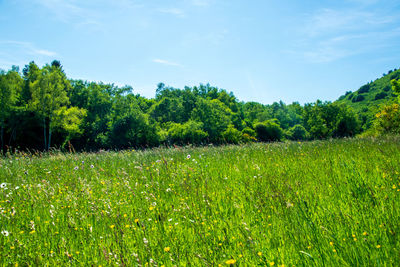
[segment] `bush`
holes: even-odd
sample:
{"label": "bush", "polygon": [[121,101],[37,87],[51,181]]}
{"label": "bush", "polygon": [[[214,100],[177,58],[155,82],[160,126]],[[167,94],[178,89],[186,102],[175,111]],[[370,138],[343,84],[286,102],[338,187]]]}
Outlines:
{"label": "bush", "polygon": [[374,99],[377,100],[385,98],[387,95],[387,93],[383,92],[378,93],[376,94]]}
{"label": "bush", "polygon": [[155,146],[159,144],[159,137],[156,130],[155,125],[149,123],[148,119],[145,114],[139,113],[135,114],[131,113],[115,121],[112,126],[110,134],[111,146],[117,148],[122,148],[124,149],[130,147]]}
{"label": "bush", "polygon": [[271,141],[279,141],[282,139],[283,131],[279,124],[278,124],[276,120],[269,120],[263,123],[258,123],[255,125],[255,129],[257,136],[258,140],[270,142]]}
{"label": "bush", "polygon": [[370,88],[370,84],[366,84],[366,85],[361,86],[359,90],[358,91],[359,94],[365,93],[369,92]]}
{"label": "bush", "polygon": [[305,128],[301,125],[297,124],[289,129],[286,133],[286,135],[287,139],[292,140],[306,140],[309,138],[309,134]]}
{"label": "bush", "polygon": [[238,130],[232,125],[229,125],[227,129],[222,133],[223,140],[227,143],[229,143],[238,144],[242,139],[242,133]]}
{"label": "bush", "polygon": [[353,95],[355,94],[351,93],[347,95],[347,99],[352,100],[352,98],[355,96]]}
{"label": "bush", "polygon": [[253,136],[248,135],[250,134],[244,133],[242,135],[242,140],[240,140],[244,143],[254,142],[258,140]]}
{"label": "bush", "polygon": [[242,130],[242,134],[247,134],[249,136],[254,137],[256,136],[256,132],[252,129],[248,127],[247,127]]}
{"label": "bush", "polygon": [[352,101],[353,103],[358,102],[360,102],[364,100],[365,99],[364,95],[358,95],[354,97],[353,96]]}
{"label": "bush", "polygon": [[395,134],[400,134],[400,109],[399,104],[394,104],[386,106],[377,114],[376,113],[376,117],[373,123],[373,127],[376,135]]}
{"label": "bush", "polygon": [[181,144],[199,144],[203,142],[208,136],[208,134],[202,130],[203,123],[199,122],[190,120],[183,124],[176,123],[172,123],[169,128],[167,138],[170,143]]}

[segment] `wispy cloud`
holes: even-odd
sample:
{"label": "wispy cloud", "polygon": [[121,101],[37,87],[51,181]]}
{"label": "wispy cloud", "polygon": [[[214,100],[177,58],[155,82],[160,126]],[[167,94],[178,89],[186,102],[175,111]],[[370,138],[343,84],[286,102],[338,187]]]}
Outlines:
{"label": "wispy cloud", "polygon": [[181,43],[184,46],[192,46],[196,44],[197,43],[202,43],[206,45],[218,46],[224,43],[230,32],[226,29],[222,29],[218,31],[210,31],[207,33],[200,33],[192,32],[186,35],[183,39]]}
{"label": "wispy cloud", "polygon": [[[43,7],[53,14],[54,19],[61,21],[65,23],[69,23],[77,25],[86,25],[97,26],[95,27],[101,26],[100,14],[96,13],[96,7],[91,5],[91,1],[82,1],[82,2],[74,0],[34,0],[34,4],[35,3]],[[97,3],[101,5],[103,3]]]}
{"label": "wispy cloud", "polygon": [[37,48],[35,45],[29,42],[25,42],[10,40],[2,40],[4,41],[0,41],[0,45],[4,50],[6,45],[7,46],[12,49],[19,50],[23,49],[27,54],[34,55],[44,56],[48,57],[52,57],[57,55],[57,53],[49,50]]}
{"label": "wispy cloud", "polygon": [[182,65],[178,63],[162,59],[160,59],[156,58],[158,59],[153,59],[152,62],[164,65],[171,66],[182,67]]}
{"label": "wispy cloud", "polygon": [[185,13],[182,9],[176,8],[162,8],[157,10],[159,11],[159,12],[173,15],[179,17],[185,17]]}
{"label": "wispy cloud", "polygon": [[210,5],[211,4],[211,0],[190,0],[192,4],[192,5],[202,7],[206,7]]}
{"label": "wispy cloud", "polygon": [[57,55],[58,54],[52,51],[41,49],[35,49],[33,50],[34,54],[43,55],[43,56],[52,57]]}
{"label": "wispy cloud", "polygon": [[311,17],[304,28],[303,32],[309,36],[313,36],[345,31],[359,31],[362,29],[368,30],[368,27],[376,27],[391,23],[395,21],[398,17],[394,16],[390,16],[385,14],[377,14],[372,12],[360,11],[352,9],[337,10],[333,9],[323,9],[317,11],[315,15],[311,16]]}
{"label": "wispy cloud", "polygon": [[47,62],[53,58],[58,55],[56,52],[41,48],[39,48],[30,42],[26,42],[11,40],[0,40],[0,68],[9,68],[14,65],[22,66],[32,60],[34,60],[43,63]]}
{"label": "wispy cloud", "polygon": [[[385,45],[384,42],[389,40],[394,37],[399,35],[399,29],[393,26],[400,20],[400,16],[387,14],[376,10],[355,8],[333,9],[328,9],[324,8],[316,11],[313,15],[308,16],[301,28],[298,32],[299,36],[291,53],[300,55],[310,62],[317,63],[325,63],[373,51]],[[372,4],[373,1],[366,1]]]}

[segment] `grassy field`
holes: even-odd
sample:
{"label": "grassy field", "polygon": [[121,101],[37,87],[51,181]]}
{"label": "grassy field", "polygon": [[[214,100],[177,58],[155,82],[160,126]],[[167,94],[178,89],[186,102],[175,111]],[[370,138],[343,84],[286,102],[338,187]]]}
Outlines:
{"label": "grassy field", "polygon": [[400,138],[390,138],[385,140],[354,139],[300,143],[252,144],[250,145],[195,148],[156,149],[144,151],[132,151],[72,154],[53,153],[42,156],[21,154],[2,158],[0,164],[0,265],[65,265],[186,266],[213,266],[234,264],[240,266],[311,266],[400,266]]}

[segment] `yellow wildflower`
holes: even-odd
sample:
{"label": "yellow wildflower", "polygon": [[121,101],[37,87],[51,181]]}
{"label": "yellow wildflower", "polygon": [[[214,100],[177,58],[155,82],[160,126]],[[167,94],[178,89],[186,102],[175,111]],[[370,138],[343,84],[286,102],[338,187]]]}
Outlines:
{"label": "yellow wildflower", "polygon": [[236,263],[236,260],[232,259],[230,259],[225,262],[227,265],[231,265]]}

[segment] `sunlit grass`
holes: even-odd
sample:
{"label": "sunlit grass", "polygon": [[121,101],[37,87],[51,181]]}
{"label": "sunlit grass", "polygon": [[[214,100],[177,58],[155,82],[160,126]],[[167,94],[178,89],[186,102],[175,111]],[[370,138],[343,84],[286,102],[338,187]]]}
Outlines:
{"label": "sunlit grass", "polygon": [[377,266],[381,265],[396,266],[400,265],[400,138],[391,138],[386,140],[355,139],[298,143],[254,144],[241,146],[159,149],[135,151],[71,154],[54,153],[42,157],[22,154],[3,158],[0,164],[0,215],[0,265],[56,265],[122,265],[179,266],[186,263],[194,265],[282,265]]}

